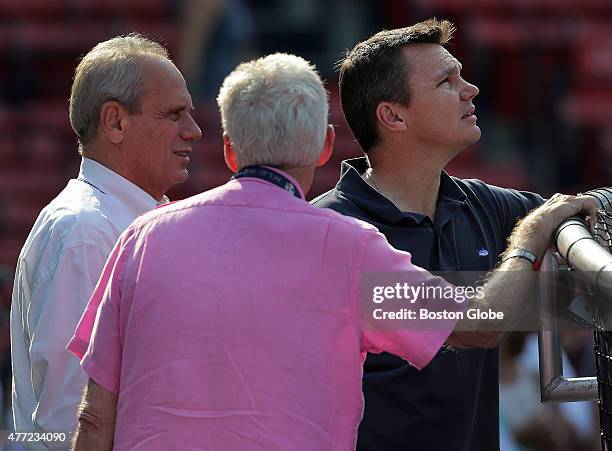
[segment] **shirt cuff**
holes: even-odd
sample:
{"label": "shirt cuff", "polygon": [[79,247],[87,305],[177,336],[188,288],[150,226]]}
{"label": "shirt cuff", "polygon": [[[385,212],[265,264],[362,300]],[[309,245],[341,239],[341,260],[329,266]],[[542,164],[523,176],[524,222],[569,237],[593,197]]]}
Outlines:
{"label": "shirt cuff", "polygon": [[79,338],[74,336],[67,345],[66,349],[76,356],[81,361],[86,352],[88,347],[88,343]]}
{"label": "shirt cuff", "polygon": [[118,382],[115,377],[114,377],[100,366],[95,361],[91,355],[87,354],[81,361],[81,366],[91,379],[116,396],[118,396]]}

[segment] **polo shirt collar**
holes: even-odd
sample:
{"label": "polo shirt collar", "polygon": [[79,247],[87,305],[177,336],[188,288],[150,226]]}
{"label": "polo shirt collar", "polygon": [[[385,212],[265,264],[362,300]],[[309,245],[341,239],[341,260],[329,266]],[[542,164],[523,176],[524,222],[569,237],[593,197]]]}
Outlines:
{"label": "polo shirt collar", "polygon": [[138,215],[168,201],[165,195],[159,202],[146,192],[136,185],[93,159],[82,157],[79,174],[79,179],[83,181],[104,194],[109,195],[119,199]]}
{"label": "polo shirt collar", "polygon": [[[401,221],[408,221],[412,223],[419,224],[428,219],[426,216],[418,213],[401,211],[389,200],[368,184],[362,176],[370,166],[365,156],[346,160],[341,163],[341,176],[337,184],[336,189],[368,213],[374,219],[382,223],[395,224]],[[436,223],[446,222],[459,207],[465,203],[466,195],[458,185],[446,172],[442,171],[436,211]]]}

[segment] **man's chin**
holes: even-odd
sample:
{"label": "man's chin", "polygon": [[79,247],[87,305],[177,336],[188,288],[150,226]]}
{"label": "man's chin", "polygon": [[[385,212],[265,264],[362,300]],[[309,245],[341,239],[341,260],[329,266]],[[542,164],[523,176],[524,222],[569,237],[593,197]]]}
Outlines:
{"label": "man's chin", "polygon": [[481,131],[479,127],[475,125],[471,131],[469,138],[467,138],[465,143],[465,147],[472,145],[476,143],[480,140],[481,136]]}
{"label": "man's chin", "polygon": [[452,148],[452,159],[456,156],[472,145],[476,144],[481,138],[481,134],[480,129],[476,127],[478,133],[474,133],[468,138],[467,138],[462,142],[458,144]]}
{"label": "man's chin", "polygon": [[183,183],[188,180],[189,173],[187,168],[185,168],[178,171],[177,172],[173,178],[173,184],[178,184]]}

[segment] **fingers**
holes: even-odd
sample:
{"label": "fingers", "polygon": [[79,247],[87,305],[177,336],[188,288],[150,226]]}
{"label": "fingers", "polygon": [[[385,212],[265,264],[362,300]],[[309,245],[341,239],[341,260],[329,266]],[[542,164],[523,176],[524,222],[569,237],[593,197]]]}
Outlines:
{"label": "fingers", "polygon": [[597,210],[597,205],[593,197],[589,196],[579,195],[581,196],[565,196],[565,201],[572,204],[577,210],[576,213],[585,216],[596,216]]}
{"label": "fingers", "polygon": [[581,211],[585,216],[596,216],[598,207],[597,203],[592,196],[586,196],[582,195],[575,198],[580,202],[582,208]]}
{"label": "fingers", "polygon": [[597,214],[597,204],[593,197],[589,196],[579,195],[577,196],[567,196],[566,202],[571,203],[576,212],[571,215],[577,214],[585,217],[593,234],[596,222]]}
{"label": "fingers", "polygon": [[597,203],[593,197],[583,195],[573,196],[556,193],[546,202],[545,206],[550,209],[551,213],[555,219],[554,221],[557,226],[564,220],[572,216],[580,215],[585,217],[592,233],[596,224],[597,210]]}
{"label": "fingers", "polygon": [[568,218],[579,215],[586,216],[593,234],[597,208],[595,200],[590,196],[570,196],[557,193],[550,198],[542,205],[531,213],[520,222],[511,239],[511,246],[516,247],[529,249],[537,255],[541,256],[548,245],[554,232],[561,223]]}
{"label": "fingers", "polygon": [[597,216],[598,204],[592,196],[584,196],[582,195],[577,197],[581,202],[582,206],[581,213],[585,218],[589,226],[591,233],[594,234],[597,221]]}

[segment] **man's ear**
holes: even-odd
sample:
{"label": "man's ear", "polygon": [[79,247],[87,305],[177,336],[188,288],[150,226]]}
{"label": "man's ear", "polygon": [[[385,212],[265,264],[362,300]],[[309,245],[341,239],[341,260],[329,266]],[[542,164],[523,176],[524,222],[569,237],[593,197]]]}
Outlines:
{"label": "man's ear", "polygon": [[407,124],[403,113],[396,103],[386,102],[381,102],[376,109],[376,115],[378,123],[383,127],[391,131],[403,131],[407,129]]}
{"label": "man's ear", "polygon": [[100,121],[99,128],[109,141],[115,144],[123,142],[126,123],[128,120],[128,114],[124,107],[119,103],[115,101],[107,101],[100,107]]}
{"label": "man's ear", "polygon": [[234,173],[238,171],[238,165],[235,151],[234,150],[229,136],[225,133],[223,133],[224,157],[227,167]]}
{"label": "man's ear", "polygon": [[333,150],[333,146],[335,139],[335,131],[332,125],[328,124],[324,146],[316,165],[318,167],[323,165],[328,162],[332,154]]}

